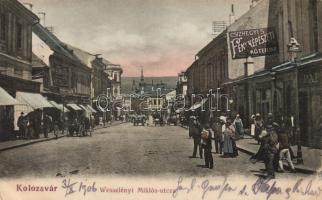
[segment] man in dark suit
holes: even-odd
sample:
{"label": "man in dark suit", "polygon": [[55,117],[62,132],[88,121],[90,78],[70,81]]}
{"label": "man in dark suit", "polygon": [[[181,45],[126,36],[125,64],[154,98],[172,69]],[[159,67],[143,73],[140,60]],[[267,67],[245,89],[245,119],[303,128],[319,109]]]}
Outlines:
{"label": "man in dark suit", "polygon": [[27,122],[26,117],[25,117],[23,112],[21,112],[21,114],[18,119],[17,124],[19,128],[19,131],[20,137],[25,139],[27,136]]}
{"label": "man in dark suit", "polygon": [[191,118],[192,122],[192,123],[189,128],[189,133],[190,131],[194,141],[193,153],[192,158],[194,158],[196,157],[197,149],[199,149],[199,154],[201,159],[203,158],[202,155],[202,150],[200,142],[201,142],[201,131],[200,126],[196,117],[194,116]]}
{"label": "man in dark suit", "polygon": [[201,134],[202,142],[202,146],[204,150],[205,166],[207,168],[208,168],[212,169],[214,164],[212,154],[212,144],[213,132],[211,128],[210,128],[208,124],[206,124]]}

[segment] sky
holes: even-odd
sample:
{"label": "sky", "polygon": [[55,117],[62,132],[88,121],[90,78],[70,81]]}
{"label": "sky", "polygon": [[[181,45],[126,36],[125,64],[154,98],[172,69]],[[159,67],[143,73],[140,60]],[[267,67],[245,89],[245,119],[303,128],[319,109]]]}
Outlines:
{"label": "sky", "polygon": [[33,4],[33,12],[37,14],[40,12],[46,12],[45,25],[54,27],[54,34],[62,41],[94,54],[101,54],[105,58],[116,64],[120,64],[124,71],[123,76],[139,76],[141,67],[143,67],[145,76],[175,76],[180,72],[188,68],[194,60],[195,54],[213,39],[212,30],[212,21],[228,21],[232,3],[234,5],[236,18],[240,16],[248,10],[250,5],[251,0],[20,0],[23,2]]}

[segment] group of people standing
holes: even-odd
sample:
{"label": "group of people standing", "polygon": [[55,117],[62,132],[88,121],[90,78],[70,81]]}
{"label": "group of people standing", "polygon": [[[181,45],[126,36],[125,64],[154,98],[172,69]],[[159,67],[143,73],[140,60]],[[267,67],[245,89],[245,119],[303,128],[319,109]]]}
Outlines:
{"label": "group of people standing", "polygon": [[272,113],[269,113],[266,122],[264,122],[259,114],[256,115],[255,120],[255,138],[261,146],[258,151],[255,155],[251,157],[251,161],[254,163],[260,160],[264,161],[265,165],[266,177],[269,178],[275,178],[275,172],[284,173],[283,161],[287,161],[288,164],[291,169],[291,172],[296,173],[295,168],[292,162],[293,152],[290,146],[288,131],[288,122],[283,118],[279,120],[279,123],[275,121]]}
{"label": "group of people standing", "polygon": [[[245,132],[242,120],[238,113],[233,121],[230,117],[221,116],[218,118],[209,120],[209,123],[201,123],[198,116],[193,115],[190,117],[189,128],[189,137],[193,139],[194,142],[192,158],[196,158],[197,152],[198,150],[200,158],[205,158],[205,167],[212,169],[214,165],[212,154],[212,143],[214,143],[215,149],[215,153],[219,154],[223,157],[234,157],[238,156],[238,152],[236,144],[236,140],[243,138]],[[250,134],[254,136],[255,140],[257,140],[260,147],[257,153],[249,159],[251,162],[255,163],[260,160],[265,163],[266,178],[275,178],[275,172],[284,172],[283,162],[286,160],[292,172],[295,172],[295,168],[292,162],[292,158],[294,158],[294,154],[291,148],[289,131],[290,125],[288,118],[282,118],[275,121],[272,113],[268,113],[265,122],[259,113],[251,117],[252,118]]]}
{"label": "group of people standing", "polygon": [[39,138],[40,136],[41,131],[43,128],[44,137],[47,138],[51,128],[52,124],[52,118],[46,114],[42,117],[41,111],[37,111],[37,110],[32,113],[28,115],[26,115],[22,112],[18,119],[17,124],[17,125],[19,129],[19,137],[23,139],[30,139]]}
{"label": "group of people standing", "polygon": [[193,152],[191,158],[196,158],[197,151],[199,151],[199,155],[201,159],[204,158],[205,162],[205,167],[212,169],[214,165],[212,154],[212,143],[214,143],[215,148],[215,152],[222,155],[222,157],[234,157],[238,156],[238,152],[235,140],[240,137],[241,132],[237,132],[242,130],[242,123],[238,115],[234,121],[226,117],[222,117],[212,120],[207,123],[202,124],[197,116],[192,115],[190,118],[189,129],[189,137],[193,139],[194,143]]}
{"label": "group of people standing", "polygon": [[63,115],[59,118],[55,118],[41,111],[36,111],[29,113],[26,115],[22,112],[18,119],[17,124],[19,131],[17,137],[23,139],[36,139],[40,138],[40,134],[42,133],[44,134],[44,138],[48,138],[50,132],[53,132],[57,138],[60,131],[63,135],[67,130],[70,131],[70,127],[74,125],[78,125],[79,126],[83,125],[85,129],[91,131],[95,126],[95,119],[93,114],[88,116],[80,115],[81,116],[73,115]]}

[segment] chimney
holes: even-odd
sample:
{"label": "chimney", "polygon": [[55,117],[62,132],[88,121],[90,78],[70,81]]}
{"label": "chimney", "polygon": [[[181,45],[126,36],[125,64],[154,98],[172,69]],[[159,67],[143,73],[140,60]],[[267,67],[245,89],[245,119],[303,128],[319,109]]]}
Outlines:
{"label": "chimney", "polygon": [[250,8],[251,8],[255,7],[258,2],[258,0],[251,0],[251,3]]}
{"label": "chimney", "polygon": [[250,57],[249,56],[246,60],[246,62],[244,64],[244,73],[245,77],[249,76],[254,74],[255,70],[254,63],[253,59]]}
{"label": "chimney", "polygon": [[33,5],[34,4],[28,3],[27,2],[22,4],[24,5],[31,11],[32,11]]}
{"label": "chimney", "polygon": [[41,23],[43,27],[46,27],[46,22],[45,24],[46,18],[46,13],[44,12],[40,12],[37,14],[41,16],[39,16],[40,20],[40,24]]}
{"label": "chimney", "polygon": [[234,8],[234,4],[232,4],[231,7],[231,12],[229,16],[229,23],[230,25],[235,22],[235,17]]}

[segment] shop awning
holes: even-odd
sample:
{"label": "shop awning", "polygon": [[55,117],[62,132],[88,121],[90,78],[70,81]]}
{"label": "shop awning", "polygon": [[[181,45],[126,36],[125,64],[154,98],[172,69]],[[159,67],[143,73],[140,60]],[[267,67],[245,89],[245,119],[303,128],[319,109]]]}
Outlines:
{"label": "shop awning", "polygon": [[47,101],[41,94],[37,93],[19,92],[17,92],[16,95],[16,99],[19,101],[28,105],[34,109],[44,108],[49,107],[55,107]]}
{"label": "shop awning", "polygon": [[83,109],[83,110],[87,112],[92,113],[86,106],[82,105],[79,104],[78,106]]}
{"label": "shop awning", "polygon": [[75,104],[67,104],[67,106],[76,111],[80,111],[84,109],[81,108]]}
{"label": "shop awning", "polygon": [[87,105],[87,107],[90,111],[91,110],[92,113],[97,113],[97,111],[89,105]]}
{"label": "shop awning", "polygon": [[189,110],[195,110],[201,107],[207,100],[208,99],[202,99],[201,102],[198,102],[193,105]]}
{"label": "shop awning", "polygon": [[53,106],[63,112],[70,112],[68,108],[65,106],[64,108],[62,104],[59,104],[54,101],[49,101]]}
{"label": "shop awning", "polygon": [[184,108],[180,108],[175,111],[176,113],[180,113],[184,111]]}
{"label": "shop awning", "polygon": [[18,105],[23,104],[21,103],[15,99],[9,94],[1,87],[0,88],[0,106]]}

